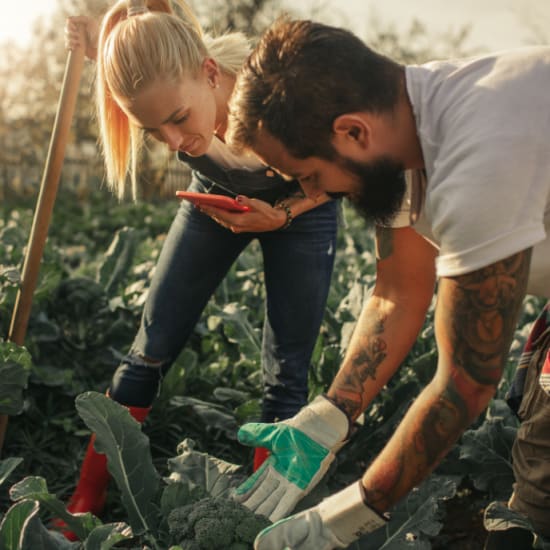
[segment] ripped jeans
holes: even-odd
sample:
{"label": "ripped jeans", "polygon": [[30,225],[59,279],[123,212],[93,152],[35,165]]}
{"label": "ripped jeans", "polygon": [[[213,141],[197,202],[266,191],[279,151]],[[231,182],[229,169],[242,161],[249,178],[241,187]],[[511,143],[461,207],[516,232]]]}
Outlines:
{"label": "ripped jeans", "polygon": [[[182,201],[165,241],[155,270],[142,316],[141,325],[129,353],[114,374],[109,391],[111,398],[126,406],[149,407],[157,396],[161,380],[184,347],[210,298],[242,250],[254,239],[259,239],[263,256],[266,292],[265,317],[263,329],[262,364],[264,391],[261,421],[267,422],[292,417],[308,400],[308,373],[311,357],[323,317],[333,269],[337,229],[337,201],[330,201],[297,217],[287,229],[278,231],[235,234],[219,225],[186,201]],[[188,190],[199,191],[204,189],[200,180],[196,178]]]}

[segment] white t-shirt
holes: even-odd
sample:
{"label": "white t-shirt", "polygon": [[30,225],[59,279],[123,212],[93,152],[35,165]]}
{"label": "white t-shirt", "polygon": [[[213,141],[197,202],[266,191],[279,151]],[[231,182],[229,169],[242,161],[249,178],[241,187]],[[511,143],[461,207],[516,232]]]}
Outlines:
{"label": "white t-shirt", "polygon": [[[436,62],[406,68],[407,89],[413,108],[424,158],[427,181],[422,209],[414,228],[441,249],[436,264],[438,276],[456,276],[476,270],[534,245],[528,293],[550,296],[550,47],[532,47],[467,59]],[[403,209],[393,226],[411,224],[406,213],[411,197],[411,173],[408,173],[409,190]]]}

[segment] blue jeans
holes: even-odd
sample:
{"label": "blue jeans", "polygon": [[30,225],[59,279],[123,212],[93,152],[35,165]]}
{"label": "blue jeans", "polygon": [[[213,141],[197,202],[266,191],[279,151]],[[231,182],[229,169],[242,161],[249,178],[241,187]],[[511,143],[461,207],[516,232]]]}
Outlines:
{"label": "blue jeans", "polygon": [[[149,407],[159,391],[160,381],[184,347],[208,301],[242,250],[254,239],[259,239],[263,256],[266,291],[265,319],[263,328],[262,361],[264,392],[261,421],[268,422],[293,416],[308,400],[308,371],[313,350],[323,317],[333,269],[336,244],[338,204],[333,200],[296,217],[288,229],[268,232],[233,234],[183,200],[168,233],[159,258],[145,305],[139,330],[129,353],[116,371],[111,382],[110,397],[127,406]],[[204,191],[203,181],[195,176],[189,190]]]}

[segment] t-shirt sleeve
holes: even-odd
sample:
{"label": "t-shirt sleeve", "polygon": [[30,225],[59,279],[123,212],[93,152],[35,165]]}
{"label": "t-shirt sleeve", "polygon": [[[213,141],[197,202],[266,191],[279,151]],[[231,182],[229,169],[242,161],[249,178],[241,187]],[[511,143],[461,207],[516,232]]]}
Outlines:
{"label": "t-shirt sleeve", "polygon": [[[456,143],[454,148],[443,153],[429,184],[426,202],[426,214],[429,219],[433,234],[440,247],[440,252],[436,262],[438,276],[456,276],[482,268],[536,244],[545,238],[543,214],[539,204],[546,202],[546,186],[540,183],[549,176],[540,173],[550,169],[549,162],[542,147],[528,139],[522,140],[515,138],[499,140],[498,149],[475,143],[467,145]],[[517,163],[501,162],[511,155],[518,159]]]}

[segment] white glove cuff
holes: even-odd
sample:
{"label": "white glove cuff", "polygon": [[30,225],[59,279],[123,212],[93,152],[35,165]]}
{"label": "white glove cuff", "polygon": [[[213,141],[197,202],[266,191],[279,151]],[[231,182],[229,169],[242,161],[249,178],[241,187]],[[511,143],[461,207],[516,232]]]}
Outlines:
{"label": "white glove cuff", "polygon": [[305,431],[311,437],[334,452],[340,449],[348,436],[350,428],[350,422],[346,414],[323,395],[319,395],[295,417],[296,421],[295,425],[299,430],[302,424],[307,427]]}
{"label": "white glove cuff", "polygon": [[361,481],[360,481],[323,500],[318,506],[318,511],[323,523],[343,544],[348,545],[363,535],[371,532],[385,525],[388,520],[366,504],[363,499],[363,494],[361,488]]}

